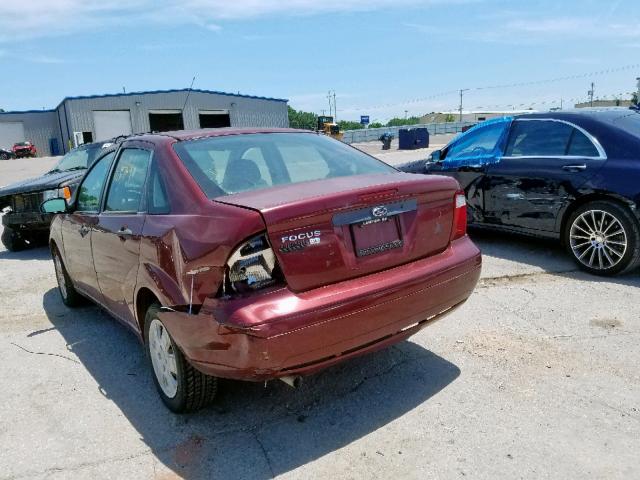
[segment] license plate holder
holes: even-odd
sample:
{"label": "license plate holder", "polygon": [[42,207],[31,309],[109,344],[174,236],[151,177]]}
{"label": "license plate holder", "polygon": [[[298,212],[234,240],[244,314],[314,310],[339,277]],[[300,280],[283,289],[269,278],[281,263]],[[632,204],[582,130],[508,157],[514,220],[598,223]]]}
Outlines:
{"label": "license plate holder", "polygon": [[373,219],[355,223],[350,225],[354,248],[357,257],[364,257],[385,252],[392,249],[401,248],[403,245],[401,231],[397,215]]}

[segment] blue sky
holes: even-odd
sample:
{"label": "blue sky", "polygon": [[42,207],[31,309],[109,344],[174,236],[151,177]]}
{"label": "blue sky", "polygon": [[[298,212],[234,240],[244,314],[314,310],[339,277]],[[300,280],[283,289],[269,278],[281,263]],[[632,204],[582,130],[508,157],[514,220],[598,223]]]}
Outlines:
{"label": "blue sky", "polygon": [[[188,87],[194,74],[196,88],[287,98],[294,108],[316,111],[327,109],[326,91],[336,90],[339,119],[356,119],[363,113],[381,121],[393,116],[413,115],[457,108],[459,99],[456,89],[469,88],[465,95],[465,109],[549,108],[564,99],[565,104],[586,98],[590,82],[595,82],[596,97],[609,97],[634,90],[640,73],[640,6],[636,0],[292,0],[4,0],[0,1],[0,107],[9,110],[52,108],[65,96],[148,90]],[[531,85],[484,89],[478,87],[515,84],[574,76],[581,77]],[[614,69],[607,74],[584,75]]]}

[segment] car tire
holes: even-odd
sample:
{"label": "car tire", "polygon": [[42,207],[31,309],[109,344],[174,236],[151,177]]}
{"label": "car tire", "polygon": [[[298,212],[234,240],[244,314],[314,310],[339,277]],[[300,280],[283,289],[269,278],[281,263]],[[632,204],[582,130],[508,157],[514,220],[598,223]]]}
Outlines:
{"label": "car tire", "polygon": [[2,233],[1,237],[1,241],[5,248],[11,252],[15,252],[23,250],[27,247],[27,243],[23,236],[17,231],[11,228],[5,226]]}
{"label": "car tire", "polygon": [[588,203],[580,207],[573,212],[566,223],[564,237],[566,247],[580,268],[592,274],[607,276],[628,272],[637,267],[640,262],[640,226],[630,210],[615,202],[603,200]]}
{"label": "car tire", "polygon": [[144,336],[146,352],[148,357],[154,381],[163,403],[174,413],[184,413],[193,412],[210,404],[216,396],[217,390],[217,378],[203,374],[190,365],[159,318],[160,306],[154,303],[146,312]]}
{"label": "car tire", "polygon": [[9,155],[5,153],[0,153],[0,160],[7,160],[9,159]]}
{"label": "car tire", "polygon": [[58,289],[63,303],[68,307],[73,308],[81,305],[84,303],[84,299],[77,291],[73,285],[57,247],[52,247],[52,254],[55,272],[58,285]]}

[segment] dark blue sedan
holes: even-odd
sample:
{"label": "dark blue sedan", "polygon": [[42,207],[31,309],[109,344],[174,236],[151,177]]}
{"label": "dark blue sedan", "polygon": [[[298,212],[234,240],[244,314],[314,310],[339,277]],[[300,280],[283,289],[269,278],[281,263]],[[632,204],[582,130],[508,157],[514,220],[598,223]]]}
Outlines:
{"label": "dark blue sedan", "polygon": [[470,222],[504,230],[561,240],[581,268],[594,274],[611,275],[632,270],[640,264],[640,112],[630,109],[614,108],[602,110],[574,110],[563,112],[537,113],[486,121],[460,135],[441,150],[435,151],[428,159],[403,165],[400,170],[415,173],[443,174],[456,178],[466,192]]}

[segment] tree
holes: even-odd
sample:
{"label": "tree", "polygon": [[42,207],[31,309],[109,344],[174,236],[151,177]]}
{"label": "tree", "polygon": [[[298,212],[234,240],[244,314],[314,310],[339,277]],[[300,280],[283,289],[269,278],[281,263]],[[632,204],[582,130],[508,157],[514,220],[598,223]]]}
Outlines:
{"label": "tree", "polygon": [[634,92],[633,94],[632,92],[632,100],[631,100],[634,105],[638,105],[639,104],[639,100],[638,93]]}
{"label": "tree", "polygon": [[445,115],[445,122],[449,122],[447,123],[454,122],[455,120],[455,118],[453,114],[449,113]]}
{"label": "tree", "polygon": [[369,128],[382,128],[385,126],[382,123],[378,122],[374,122],[369,125]]}
{"label": "tree", "polygon": [[298,111],[289,106],[288,105],[288,110],[289,124],[291,128],[314,130],[317,128],[317,115],[311,112]]}
{"label": "tree", "polygon": [[354,130],[363,129],[364,127],[363,125],[359,123],[354,121],[341,120],[337,123],[341,131],[350,130]]}
{"label": "tree", "polygon": [[398,117],[390,119],[387,123],[386,127],[393,127],[419,124],[421,119],[418,117],[413,116],[406,118],[398,118]]}

